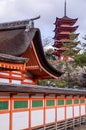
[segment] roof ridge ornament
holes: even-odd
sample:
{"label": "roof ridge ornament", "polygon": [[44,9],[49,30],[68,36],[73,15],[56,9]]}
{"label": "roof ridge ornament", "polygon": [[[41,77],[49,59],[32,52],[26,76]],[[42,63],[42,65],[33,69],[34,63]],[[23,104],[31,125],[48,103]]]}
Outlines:
{"label": "roof ridge ornament", "polygon": [[26,25],[26,27],[25,32],[31,31],[29,30],[32,28],[34,28],[34,20],[36,20],[40,18],[40,16],[33,18],[29,20],[29,24]]}
{"label": "roof ridge ornament", "polygon": [[[22,27],[26,27],[31,22],[32,23],[31,25],[34,26],[34,22],[33,21],[36,20],[40,18],[40,16],[34,18],[28,19],[27,20],[19,20],[19,21],[14,21],[14,22],[0,23],[0,30],[6,30],[6,29],[15,29],[15,28],[22,28]],[[31,21],[32,21],[32,22]]]}

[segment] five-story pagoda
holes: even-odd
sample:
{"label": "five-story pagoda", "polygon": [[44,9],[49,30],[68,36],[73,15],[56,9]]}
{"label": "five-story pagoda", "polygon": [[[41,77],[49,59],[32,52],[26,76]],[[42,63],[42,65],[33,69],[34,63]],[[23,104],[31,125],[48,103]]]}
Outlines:
{"label": "five-story pagoda", "polygon": [[74,19],[67,17],[66,12],[66,0],[65,0],[64,13],[64,17],[60,18],[57,18],[56,16],[55,27],[55,31],[54,29],[55,34],[54,39],[54,43],[53,47],[55,47],[54,52],[53,54],[57,56],[58,56],[59,60],[63,60],[63,53],[65,50],[66,48],[62,45],[65,44],[70,44],[71,41],[70,36],[72,34],[74,34],[74,38],[76,39],[79,34],[75,34],[76,28],[77,30],[78,26],[74,26],[74,25],[78,19],[79,18]]}

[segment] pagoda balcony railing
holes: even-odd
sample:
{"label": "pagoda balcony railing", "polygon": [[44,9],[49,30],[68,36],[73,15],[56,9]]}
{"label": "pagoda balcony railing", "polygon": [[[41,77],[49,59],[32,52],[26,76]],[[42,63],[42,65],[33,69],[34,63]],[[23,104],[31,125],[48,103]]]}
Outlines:
{"label": "pagoda balcony railing", "polygon": [[71,27],[71,25],[67,24],[62,24],[61,27]]}
{"label": "pagoda balcony railing", "polygon": [[73,26],[76,22],[74,21],[59,21],[54,23],[56,24],[54,25],[59,25],[59,26],[64,24],[65,25]]}
{"label": "pagoda balcony railing", "polygon": [[70,42],[72,40],[68,39],[61,39],[63,40],[60,40],[58,41],[63,43],[66,42]]}
{"label": "pagoda balcony railing", "polygon": [[61,27],[63,26],[59,27],[56,26],[55,30],[53,31],[56,32],[66,32],[64,33],[69,32],[75,32],[78,27],[79,26],[71,27]]}
{"label": "pagoda balcony railing", "polygon": [[70,32],[66,32],[65,30],[65,32],[63,31],[59,33],[62,34],[72,34]]}

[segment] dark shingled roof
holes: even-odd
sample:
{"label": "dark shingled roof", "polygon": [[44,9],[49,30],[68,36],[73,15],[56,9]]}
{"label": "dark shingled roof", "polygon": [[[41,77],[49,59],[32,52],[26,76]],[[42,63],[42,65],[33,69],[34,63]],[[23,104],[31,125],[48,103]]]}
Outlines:
{"label": "dark shingled roof", "polygon": [[14,56],[6,54],[4,54],[0,53],[0,61],[8,62],[15,63],[25,63],[29,60],[27,58],[19,57]]}
{"label": "dark shingled roof", "polygon": [[[33,41],[36,52],[38,57],[41,64],[48,72],[57,77],[62,75],[62,72],[59,71],[52,67],[47,61],[45,57],[42,45],[41,39],[40,30],[35,28],[29,28],[28,32],[27,30],[26,32],[26,25],[28,25],[24,23],[24,20],[21,25],[20,23],[19,27],[16,21],[12,24],[16,26],[13,27],[11,23],[6,25],[2,24],[0,26],[0,53],[6,54],[9,55],[16,56],[16,58],[17,61],[18,59],[20,63],[21,59],[20,61],[19,58],[17,58],[18,57],[22,57],[22,56],[30,45],[31,43],[31,41]],[[10,57],[10,59],[7,55],[5,59],[4,57],[5,62],[7,57],[7,61],[11,59],[12,61],[13,59],[13,57]],[[26,60],[21,58],[23,61],[27,61]],[[25,58],[27,58],[26,56]]]}
{"label": "dark shingled roof", "polygon": [[7,83],[0,83],[0,92],[4,92],[15,93],[29,93],[33,94],[31,93],[36,94],[49,94],[64,95],[75,95],[86,96],[86,90],[73,89],[69,89],[61,88],[54,87],[50,86],[52,87],[44,86],[46,87],[42,86],[39,86],[25,85],[9,84]]}
{"label": "dark shingled roof", "polygon": [[31,31],[27,32],[25,32],[25,27],[22,29],[8,30],[9,29],[2,31],[0,31],[0,53],[1,53],[17,56],[21,56],[23,52],[24,53],[25,52],[30,43],[30,42],[32,39],[34,35],[35,34]]}

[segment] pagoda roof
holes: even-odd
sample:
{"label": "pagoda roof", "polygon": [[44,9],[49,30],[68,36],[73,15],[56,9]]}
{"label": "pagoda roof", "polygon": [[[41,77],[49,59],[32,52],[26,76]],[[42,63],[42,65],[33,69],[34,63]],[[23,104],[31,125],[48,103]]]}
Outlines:
{"label": "pagoda roof", "polygon": [[61,88],[49,86],[43,86],[45,87],[41,86],[38,86],[34,85],[36,86],[30,85],[20,85],[8,83],[0,83],[0,92],[4,92],[14,94],[21,93],[36,94],[48,94],[63,95],[68,95],[66,96],[70,95],[74,95],[74,96],[78,95],[82,96],[86,96],[86,90],[78,89],[73,89]]}
{"label": "pagoda roof", "polygon": [[[26,69],[29,74],[30,72],[34,79],[38,78],[42,78],[42,79],[46,77],[51,78],[58,78],[59,75],[60,77],[63,73],[58,70],[57,70],[52,66],[49,64],[45,57],[42,44],[40,30],[36,28],[30,27],[29,28],[29,24],[27,28],[27,23],[24,22],[26,21],[21,21],[19,25],[18,26],[18,22],[13,22],[13,24],[11,23],[0,24],[0,53],[4,55],[4,54],[9,55],[10,55],[11,59],[7,57],[2,60],[13,62],[15,61],[12,59],[17,59],[17,62],[21,61],[19,59],[19,58],[24,61],[26,62],[26,59],[21,59],[23,58],[21,57],[30,59],[27,61],[26,65]],[[11,55],[16,57],[17,58],[11,57],[11,56]]]}
{"label": "pagoda roof", "polygon": [[53,46],[53,47],[57,47],[58,48],[62,47],[63,43],[61,42],[56,41]]}
{"label": "pagoda roof", "polygon": [[73,19],[68,17],[69,16],[64,16],[61,18],[56,17],[56,21],[57,20],[61,21],[59,20],[63,21],[61,20],[73,21],[77,21],[79,19],[77,18]]}
{"label": "pagoda roof", "polygon": [[64,16],[61,18],[59,19],[68,20],[77,20],[79,18],[73,19],[68,17],[68,16]]}
{"label": "pagoda roof", "polygon": [[69,23],[70,25],[74,25],[78,19],[79,18],[73,19],[66,16],[65,16],[61,18],[57,18],[56,16],[56,20],[55,24],[64,24],[62,23],[66,24]]}

